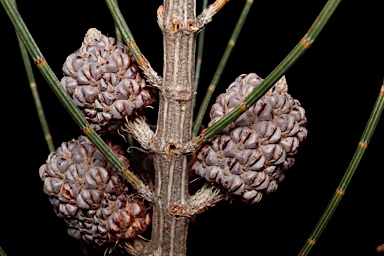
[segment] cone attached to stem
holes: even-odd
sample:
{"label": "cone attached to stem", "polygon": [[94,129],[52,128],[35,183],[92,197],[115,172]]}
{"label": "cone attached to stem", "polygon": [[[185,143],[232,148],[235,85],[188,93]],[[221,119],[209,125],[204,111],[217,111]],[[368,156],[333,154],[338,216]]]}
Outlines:
{"label": "cone attached to stem", "polygon": [[[69,235],[77,239],[81,239],[93,246],[102,249],[114,247],[120,243],[129,242],[147,229],[151,222],[151,206],[146,204],[143,199],[135,195],[134,191],[123,176],[118,173],[85,135],[78,138],[64,143],[54,152],[50,153],[45,164],[40,167],[39,174],[44,184],[44,192],[48,195],[57,216],[64,220],[67,225]],[[130,169],[130,162],[124,155],[124,150],[120,145],[108,143],[114,152],[125,165]]]}
{"label": "cone attached to stem", "polygon": [[[210,140],[210,142],[199,149],[196,161],[192,169],[200,176],[213,183],[218,183],[227,191],[229,196],[233,196],[251,204],[259,202],[264,195],[275,191],[284,179],[286,171],[293,165],[295,160],[293,156],[297,153],[299,145],[307,136],[305,111],[298,100],[292,98],[287,92],[287,85],[284,75],[257,103],[250,108]],[[261,83],[262,79],[254,73],[240,75],[230,86],[226,91],[218,96],[210,111],[211,120],[208,124],[208,128],[241,103],[247,95]]]}
{"label": "cone attached to stem", "polygon": [[137,115],[145,108],[155,101],[145,80],[141,74],[136,61],[128,47],[122,43],[118,43],[114,38],[103,35],[96,28],[90,28],[86,34],[81,47],[76,51],[68,56],[62,68],[64,76],[61,80],[62,86],[71,97],[76,105],[79,108],[94,130],[100,134],[107,134],[116,131],[125,120],[126,117],[131,117]]}

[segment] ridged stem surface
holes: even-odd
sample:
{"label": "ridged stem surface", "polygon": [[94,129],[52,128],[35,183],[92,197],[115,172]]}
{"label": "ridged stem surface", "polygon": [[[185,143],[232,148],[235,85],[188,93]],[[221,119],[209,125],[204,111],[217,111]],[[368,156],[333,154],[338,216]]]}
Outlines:
{"label": "ridged stem surface", "polygon": [[160,95],[157,128],[152,147],[154,154],[155,180],[155,198],[153,211],[151,247],[150,251],[155,255],[173,255],[182,256],[186,255],[186,245],[189,221],[189,217],[176,217],[168,211],[174,205],[187,205],[189,200],[188,185],[187,155],[180,153],[180,145],[191,139],[191,132],[193,108],[193,86],[195,67],[195,53],[197,32],[193,30],[196,23],[195,0],[181,0],[179,1],[164,1],[164,6],[160,8],[158,19],[163,35],[164,60],[163,69],[163,81]]}

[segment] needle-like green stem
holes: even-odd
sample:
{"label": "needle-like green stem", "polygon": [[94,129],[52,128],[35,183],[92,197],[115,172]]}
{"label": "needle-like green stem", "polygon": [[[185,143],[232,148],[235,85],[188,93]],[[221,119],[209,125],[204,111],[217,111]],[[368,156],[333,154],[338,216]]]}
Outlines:
{"label": "needle-like green stem", "polygon": [[[197,52],[195,72],[194,87],[194,92],[196,92],[198,91],[198,87],[200,76],[202,63],[203,53],[204,43],[205,33],[205,29],[204,29],[198,34]],[[203,11],[207,6],[208,4],[208,0],[204,0],[203,2],[202,9]],[[193,108],[195,109],[196,100],[196,96],[195,94],[193,101]]]}
{"label": "needle-like green stem", "polygon": [[[27,50],[24,44],[21,39],[16,32],[16,34],[21,54],[24,65],[29,83],[29,84],[34,101],[36,109],[40,122],[49,151],[52,152],[55,150],[54,144],[52,138],[48,124],[40,98],[39,94],[35,80],[29,55]],[[14,0],[13,1],[16,7],[17,7],[16,1]]]}
{"label": "needle-like green stem", "polygon": [[29,83],[29,84],[32,94],[37,112],[47,145],[50,152],[53,152],[55,149],[54,145],[48,124],[47,120],[46,119],[44,111],[39,95],[36,82],[34,77],[30,60],[27,50],[24,45],[24,44],[18,35],[17,37],[22,57]]}
{"label": "needle-like green stem", "polygon": [[0,246],[0,256],[8,256],[6,254]]}
{"label": "needle-like green stem", "polygon": [[303,256],[308,255],[311,249],[319,238],[335,211],[341,200],[357,168],[374,133],[376,127],[379,120],[384,107],[384,85],[382,85],[379,95],[377,98],[370,116],[359,142],[357,148],[343,177],[340,183],[316,225],[300,252],[298,256]]}

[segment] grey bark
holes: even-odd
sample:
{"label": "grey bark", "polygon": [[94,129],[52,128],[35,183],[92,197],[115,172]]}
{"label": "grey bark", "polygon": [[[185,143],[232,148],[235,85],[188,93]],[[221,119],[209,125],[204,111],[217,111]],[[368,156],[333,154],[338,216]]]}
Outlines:
{"label": "grey bark", "polygon": [[191,134],[193,112],[192,103],[194,93],[193,88],[196,40],[197,33],[196,26],[195,0],[181,0],[177,1],[165,0],[163,5],[158,9],[158,22],[163,34],[164,59],[163,68],[163,81],[160,90],[159,108],[157,124],[157,129],[152,141],[151,150],[154,155],[155,179],[155,197],[153,209],[152,234],[151,241],[145,255],[168,255],[181,256],[186,255],[187,246],[186,246],[188,227],[190,220],[187,216],[176,216],[170,213],[169,209],[174,205],[188,205],[189,198],[188,185],[187,155],[180,152],[181,145],[191,139]]}

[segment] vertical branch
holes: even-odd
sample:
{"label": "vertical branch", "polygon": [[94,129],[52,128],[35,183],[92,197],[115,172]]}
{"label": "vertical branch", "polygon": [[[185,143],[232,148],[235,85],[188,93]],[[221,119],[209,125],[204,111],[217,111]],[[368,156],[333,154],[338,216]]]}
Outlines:
{"label": "vertical branch", "polygon": [[180,152],[180,148],[183,143],[191,139],[193,108],[193,99],[194,95],[193,86],[195,70],[195,57],[197,32],[196,25],[195,0],[164,1],[164,5],[158,9],[158,22],[163,34],[164,61],[163,68],[163,80],[160,89],[159,107],[156,132],[151,145],[154,156],[156,198],[158,198],[154,203],[153,210],[151,248],[154,255],[186,255],[187,232],[190,219],[185,216],[176,216],[172,209],[176,209],[180,205],[188,205],[189,198],[188,187],[188,164],[187,155]]}

